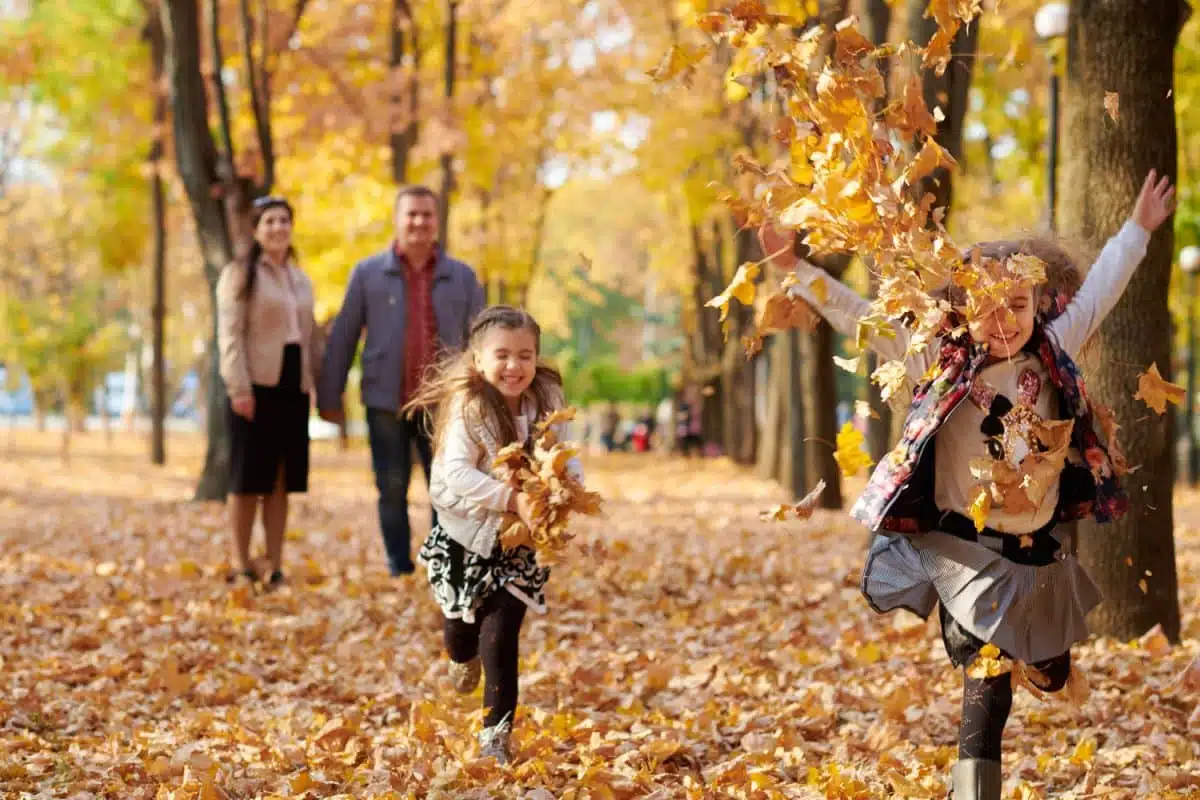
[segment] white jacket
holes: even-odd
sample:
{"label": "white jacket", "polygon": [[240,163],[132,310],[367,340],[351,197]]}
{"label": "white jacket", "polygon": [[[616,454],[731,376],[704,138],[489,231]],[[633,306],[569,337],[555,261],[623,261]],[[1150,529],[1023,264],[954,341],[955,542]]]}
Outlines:
{"label": "white jacket", "polygon": [[[468,550],[485,557],[492,556],[504,516],[514,489],[491,475],[492,464],[501,448],[475,411],[465,413],[462,398],[451,400],[450,415],[440,448],[434,455],[430,479],[430,497],[440,525],[450,538]],[[528,437],[536,412],[536,404],[531,396],[527,395],[522,400],[522,413],[515,418],[518,436],[523,440]],[[577,456],[568,463],[568,471],[582,481],[582,468]],[[565,425],[557,424],[552,429],[562,442],[566,436]]]}

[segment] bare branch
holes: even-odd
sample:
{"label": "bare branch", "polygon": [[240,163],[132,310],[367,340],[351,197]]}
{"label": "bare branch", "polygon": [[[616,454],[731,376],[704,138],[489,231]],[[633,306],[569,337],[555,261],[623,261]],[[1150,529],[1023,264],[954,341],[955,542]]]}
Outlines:
{"label": "bare branch", "polygon": [[[249,0],[240,0],[240,37],[244,61],[247,69],[247,81],[260,151],[264,164],[264,177],[261,185],[255,188],[255,194],[260,196],[268,193],[273,185],[275,163],[269,115],[269,109],[263,96],[263,85],[259,82],[266,75],[260,75],[265,65],[265,52],[264,63],[255,62],[254,53],[254,23],[250,13]],[[265,17],[261,22],[265,26],[266,22]]]}
{"label": "bare branch", "polygon": [[235,150],[233,144],[231,118],[222,74],[224,65],[220,37],[220,23],[219,0],[210,0],[208,7],[208,24],[211,41],[211,51],[213,63],[213,75],[214,91],[219,113],[222,146],[223,150],[217,164],[217,176],[224,183],[232,182],[234,176]]}

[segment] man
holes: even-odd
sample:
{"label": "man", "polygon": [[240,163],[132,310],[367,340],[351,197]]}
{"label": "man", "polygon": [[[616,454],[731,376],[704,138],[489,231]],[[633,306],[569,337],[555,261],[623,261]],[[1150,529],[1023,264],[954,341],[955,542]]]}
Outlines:
{"label": "man", "polygon": [[367,333],[362,355],[361,397],[365,406],[373,469],[379,495],[378,512],[391,575],[412,574],[411,535],[407,496],[412,468],[411,450],[415,443],[428,483],[432,458],[431,443],[422,418],[406,419],[399,410],[416,391],[427,366],[435,362],[444,351],[459,350],[467,344],[470,323],[485,303],[482,289],[471,267],[448,257],[438,246],[438,206],[436,194],[422,185],[402,188],[395,204],[395,240],[390,248],[358,263],[353,270],[342,307],[328,339],[317,399],[320,417],[335,424],[344,422],[343,394],[348,373],[363,329]]}

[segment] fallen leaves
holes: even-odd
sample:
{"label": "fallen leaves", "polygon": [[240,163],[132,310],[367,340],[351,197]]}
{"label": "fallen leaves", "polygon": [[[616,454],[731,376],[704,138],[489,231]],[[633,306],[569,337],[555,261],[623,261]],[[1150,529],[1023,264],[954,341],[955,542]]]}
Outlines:
{"label": "fallen leaves", "polygon": [[[675,461],[623,454],[587,462],[588,486],[605,495],[606,518],[579,517],[573,547],[602,542],[608,554],[564,559],[547,586],[549,613],[526,624],[521,639],[521,698],[513,738],[517,759],[508,770],[476,758],[480,695],[460,697],[445,685],[441,619],[421,575],[402,584],[388,576],[374,511],[375,492],[364,451],[316,444],[311,494],[295,497],[290,525],[305,535],[285,546],[285,571],[316,561],[325,576],[230,608],[221,565],[228,545],[225,508],[187,502],[203,449],[172,438],[170,467],[143,467],[143,442],[134,438],[118,454],[80,452],[69,473],[56,469],[56,455],[0,457],[0,631],[6,690],[0,701],[0,779],[5,793],[43,798],[350,798],[575,798],[941,798],[954,760],[962,678],[941,653],[938,630],[907,615],[874,615],[854,587],[864,557],[864,531],[842,514],[814,514],[801,537],[783,536],[756,511],[794,498],[719,459]],[[1194,710],[1200,595],[1200,494],[1177,494],[1177,537],[1184,643],[1161,652],[1154,643],[1094,640],[1073,651],[1095,694],[1079,706],[1059,692],[1041,701],[1019,692],[1004,743],[1014,797],[1184,798],[1195,791],[1200,721]],[[414,547],[429,519],[423,481],[413,481]],[[120,567],[112,577],[97,577],[93,565],[109,560]],[[202,575],[181,581],[179,563],[196,563]]]}
{"label": "fallen leaves", "polygon": [[744,305],[749,306],[754,303],[756,292],[755,282],[761,269],[757,263],[745,263],[740,266],[728,287],[720,294],[707,302],[706,307],[720,308],[720,319],[723,323],[728,316],[730,303],[735,298]]}
{"label": "fallen leaves", "polygon": [[1180,406],[1186,396],[1186,390],[1165,380],[1159,372],[1155,361],[1147,371],[1138,376],[1138,389],[1133,398],[1142,400],[1150,408],[1160,415],[1165,414],[1167,402]]}

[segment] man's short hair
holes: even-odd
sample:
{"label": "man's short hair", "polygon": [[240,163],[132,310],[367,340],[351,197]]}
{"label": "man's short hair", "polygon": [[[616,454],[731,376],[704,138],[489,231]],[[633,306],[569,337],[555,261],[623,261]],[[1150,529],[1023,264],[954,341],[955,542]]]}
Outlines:
{"label": "man's short hair", "polygon": [[438,195],[430,188],[424,185],[416,184],[403,186],[398,192],[395,201],[394,208],[398,209],[401,201],[407,197],[427,197],[434,201],[435,205],[438,201]]}

